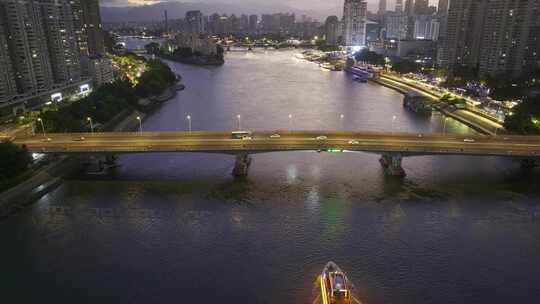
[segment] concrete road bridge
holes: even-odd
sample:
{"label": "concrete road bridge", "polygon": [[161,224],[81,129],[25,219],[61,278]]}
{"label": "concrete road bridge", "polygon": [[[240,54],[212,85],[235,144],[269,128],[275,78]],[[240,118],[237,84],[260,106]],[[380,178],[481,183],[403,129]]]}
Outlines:
{"label": "concrete road bridge", "polygon": [[238,176],[247,176],[252,154],[287,151],[348,152],[367,152],[381,155],[381,163],[389,175],[405,176],[402,166],[402,159],[409,156],[438,155],[501,156],[518,159],[528,167],[533,167],[540,158],[540,136],[466,136],[451,134],[431,134],[376,132],[318,131],[266,131],[216,132],[208,131],[206,132],[190,132],[78,133],[60,133],[40,135],[14,139],[15,143],[26,147],[30,152],[56,154],[91,154],[111,157],[118,154],[133,153],[193,152],[218,153],[236,155],[236,162],[233,173]]}

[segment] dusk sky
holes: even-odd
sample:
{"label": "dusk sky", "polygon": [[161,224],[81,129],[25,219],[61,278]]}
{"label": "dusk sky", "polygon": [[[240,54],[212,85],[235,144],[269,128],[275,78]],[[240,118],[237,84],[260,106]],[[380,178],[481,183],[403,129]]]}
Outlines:
{"label": "dusk sky", "polygon": [[[271,3],[277,3],[275,4],[285,5],[296,8],[307,9],[305,8],[319,10],[321,9],[340,10],[344,0],[272,0]],[[137,5],[152,4],[165,1],[153,0],[101,0],[102,5],[113,6]],[[189,2],[194,3],[198,2],[215,3],[230,3],[239,4],[246,3],[246,4],[259,2],[256,0],[178,0],[180,2]],[[368,0],[369,6],[371,10],[376,10],[379,0]],[[389,9],[393,9],[395,0],[388,0],[388,5]],[[436,5],[439,0],[430,0],[431,5]],[[167,1],[177,1],[177,0],[164,0]]]}

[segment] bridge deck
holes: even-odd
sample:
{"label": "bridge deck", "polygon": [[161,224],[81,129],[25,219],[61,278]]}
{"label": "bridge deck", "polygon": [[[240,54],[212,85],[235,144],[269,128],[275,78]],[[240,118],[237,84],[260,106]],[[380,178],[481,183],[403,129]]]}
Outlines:
{"label": "bridge deck", "polygon": [[[365,132],[316,131],[254,131],[251,140],[232,139],[231,132],[159,132],[137,133],[65,133],[41,135],[16,139],[15,143],[26,146],[30,152],[51,153],[136,153],[169,152],[259,153],[283,151],[303,151],[340,150],[385,153],[399,153],[405,155],[449,154],[505,156],[535,158],[540,156],[540,137],[536,136],[527,137],[523,136],[473,137],[456,135]],[[318,136],[327,136],[326,140],[317,140]],[[269,138],[274,134],[279,134],[280,138]]]}

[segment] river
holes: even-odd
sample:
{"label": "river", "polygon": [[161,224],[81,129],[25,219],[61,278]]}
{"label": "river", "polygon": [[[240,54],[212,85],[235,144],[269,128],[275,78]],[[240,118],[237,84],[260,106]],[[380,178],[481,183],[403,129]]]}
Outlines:
{"label": "river", "polygon": [[[375,154],[343,153],[288,152],[255,155],[246,181],[236,181],[230,176],[235,158],[226,155],[185,154],[120,155],[120,167],[112,176],[100,178],[77,177],[70,179],[18,215],[0,222],[2,298],[5,303],[36,303],[44,300],[68,303],[310,303],[315,279],[327,261],[333,260],[347,272],[358,297],[369,303],[536,303],[540,302],[540,186],[539,173],[525,174],[513,160],[491,157],[434,156],[405,158],[404,167],[408,175],[404,180],[385,177]],[[402,95],[380,85],[355,83],[346,73],[324,71],[314,64],[296,59],[293,51],[257,51],[253,53],[229,52],[224,67],[206,68],[170,63],[172,68],[183,76],[186,89],[143,122],[144,131],[187,130],[186,114],[192,116],[193,130],[226,130],[236,128],[240,113],[242,129],[376,130],[418,132],[443,132],[474,134],[470,128],[450,119],[444,128],[444,116],[420,117],[402,108]]]}

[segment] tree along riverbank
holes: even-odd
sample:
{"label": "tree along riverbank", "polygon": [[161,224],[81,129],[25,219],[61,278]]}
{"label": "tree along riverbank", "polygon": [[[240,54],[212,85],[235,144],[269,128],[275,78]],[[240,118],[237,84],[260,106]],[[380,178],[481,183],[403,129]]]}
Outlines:
{"label": "tree along riverbank", "polygon": [[[84,99],[61,108],[47,109],[41,112],[39,117],[43,128],[43,136],[46,141],[46,132],[88,132],[89,128],[95,131],[126,131],[138,128],[138,119],[143,120],[148,113],[154,110],[162,103],[176,96],[177,78],[167,65],[159,61],[149,61],[150,68],[141,76],[135,87],[125,80],[121,80],[101,87]],[[0,165],[3,173],[0,177],[0,217],[6,216],[13,213],[41,197],[61,184],[62,177],[80,172],[82,163],[79,157],[68,157],[46,156],[42,160],[31,165],[31,157],[25,149],[14,145],[9,142],[0,144]],[[141,100],[149,101],[141,104]]]}
{"label": "tree along riverbank", "polygon": [[148,54],[152,54],[161,58],[177,62],[186,64],[204,66],[220,66],[224,64],[224,50],[222,46],[216,44],[216,53],[208,54],[202,54],[201,52],[195,51],[188,47],[181,47],[177,48],[172,51],[160,46],[158,43],[151,43],[147,45],[146,44],[145,48]]}

